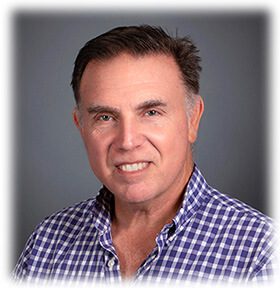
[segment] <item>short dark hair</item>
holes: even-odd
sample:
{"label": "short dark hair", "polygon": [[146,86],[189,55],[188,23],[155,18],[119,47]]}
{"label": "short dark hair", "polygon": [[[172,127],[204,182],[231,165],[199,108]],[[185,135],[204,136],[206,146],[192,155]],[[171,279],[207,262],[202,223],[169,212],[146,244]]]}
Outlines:
{"label": "short dark hair", "polygon": [[156,54],[163,54],[173,56],[182,74],[183,80],[188,91],[198,94],[199,90],[199,73],[201,70],[199,63],[201,59],[198,55],[199,51],[189,37],[185,37],[181,38],[177,37],[171,37],[160,27],[145,25],[140,26],[133,26],[117,27],[87,42],[83,48],[79,52],[75,61],[71,84],[74,92],[76,103],[79,104],[80,98],[79,91],[81,79],[84,71],[88,63],[93,60],[101,61],[110,59],[119,55],[122,53],[127,53],[135,57]]}

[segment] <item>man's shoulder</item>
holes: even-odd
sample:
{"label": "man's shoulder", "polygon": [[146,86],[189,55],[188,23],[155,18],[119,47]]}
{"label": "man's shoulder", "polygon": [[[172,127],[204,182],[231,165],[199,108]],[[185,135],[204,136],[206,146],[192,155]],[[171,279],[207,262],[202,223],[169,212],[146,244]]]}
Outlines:
{"label": "man's shoulder", "polygon": [[96,197],[87,199],[66,207],[44,218],[35,229],[35,233],[38,233],[46,231],[51,231],[54,233],[61,233],[61,231],[69,231],[74,229],[83,225],[88,218],[93,216],[94,207],[96,206]]}
{"label": "man's shoulder", "polygon": [[188,201],[185,203],[190,203],[195,207],[192,203],[194,203],[199,207],[199,214],[203,213],[203,219],[207,219],[211,221],[222,218],[223,222],[227,219],[232,223],[239,220],[242,221],[246,220],[244,225],[246,225],[246,221],[255,222],[256,224],[270,226],[273,224],[273,220],[261,212],[247,204],[224,193],[219,192],[218,190],[210,186],[207,182],[203,175],[200,171],[196,165],[190,182],[188,191],[190,195],[187,194],[188,199],[193,199]]}
{"label": "man's shoulder", "polygon": [[97,198],[91,198],[64,208],[59,211],[52,214],[44,219],[36,228],[27,242],[14,271],[15,278],[19,278],[27,276],[30,272],[34,276],[40,270],[45,271],[49,271],[68,253],[77,253],[80,247],[75,247],[82,244],[87,235],[91,235],[91,241],[94,242],[94,240],[98,235],[96,228],[95,228],[97,216],[97,212],[100,208],[97,204]]}
{"label": "man's shoulder", "polygon": [[210,215],[214,217],[221,217],[224,221],[228,220],[232,224],[241,224],[245,226],[247,225],[251,225],[257,229],[257,227],[263,227],[266,231],[266,229],[271,230],[273,227],[273,220],[268,216],[247,204],[243,202],[228,195],[224,194],[210,187],[207,189],[208,199],[205,204]]}

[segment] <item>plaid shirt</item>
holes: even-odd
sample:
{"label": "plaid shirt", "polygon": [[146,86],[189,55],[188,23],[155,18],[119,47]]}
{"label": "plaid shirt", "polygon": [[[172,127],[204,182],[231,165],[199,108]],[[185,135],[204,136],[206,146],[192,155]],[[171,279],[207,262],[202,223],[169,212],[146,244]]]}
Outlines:
{"label": "plaid shirt", "polygon": [[[271,220],[259,212],[239,201],[230,198],[220,193],[209,186],[196,166],[186,188],[185,196],[182,204],[171,224],[165,225],[156,238],[156,246],[139,268],[132,281],[138,283],[142,281],[148,282],[171,281],[232,281],[246,282],[253,280],[269,280],[272,273],[273,243]],[[38,281],[75,280],[103,281],[111,283],[121,283],[120,265],[112,241],[110,226],[113,195],[103,187],[98,196],[61,211],[45,219],[37,228],[30,238],[14,270],[13,275],[16,280]]]}

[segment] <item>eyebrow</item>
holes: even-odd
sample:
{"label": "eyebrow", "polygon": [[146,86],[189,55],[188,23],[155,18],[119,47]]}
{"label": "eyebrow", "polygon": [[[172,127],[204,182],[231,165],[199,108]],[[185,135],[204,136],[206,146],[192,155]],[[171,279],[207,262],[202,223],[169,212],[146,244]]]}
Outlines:
{"label": "eyebrow", "polygon": [[145,101],[137,106],[137,110],[143,110],[159,107],[166,107],[167,105],[168,104],[160,100],[148,100],[146,101]]}
{"label": "eyebrow", "polygon": [[[107,113],[108,113],[115,115],[119,115],[120,113],[120,109],[105,105],[93,105],[87,108],[87,112],[90,114]],[[160,100],[156,100],[152,99],[153,100],[148,100],[141,103],[136,107],[136,110],[144,110],[159,107],[164,107],[168,105],[164,102]]]}
{"label": "eyebrow", "polygon": [[106,113],[110,113],[116,115],[120,114],[120,110],[119,109],[108,106],[98,105],[94,105],[92,106],[91,106],[87,108],[87,112],[90,114]]}

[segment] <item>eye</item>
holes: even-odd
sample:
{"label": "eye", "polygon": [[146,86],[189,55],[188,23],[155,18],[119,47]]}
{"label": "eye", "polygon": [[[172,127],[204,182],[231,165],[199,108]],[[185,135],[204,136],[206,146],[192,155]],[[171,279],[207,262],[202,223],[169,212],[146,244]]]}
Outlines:
{"label": "eye", "polygon": [[102,121],[107,122],[111,120],[112,120],[112,116],[108,115],[104,114],[106,115],[100,115],[98,118],[99,121]]}
{"label": "eye", "polygon": [[159,114],[156,110],[150,110],[145,113],[149,116],[155,116]]}

